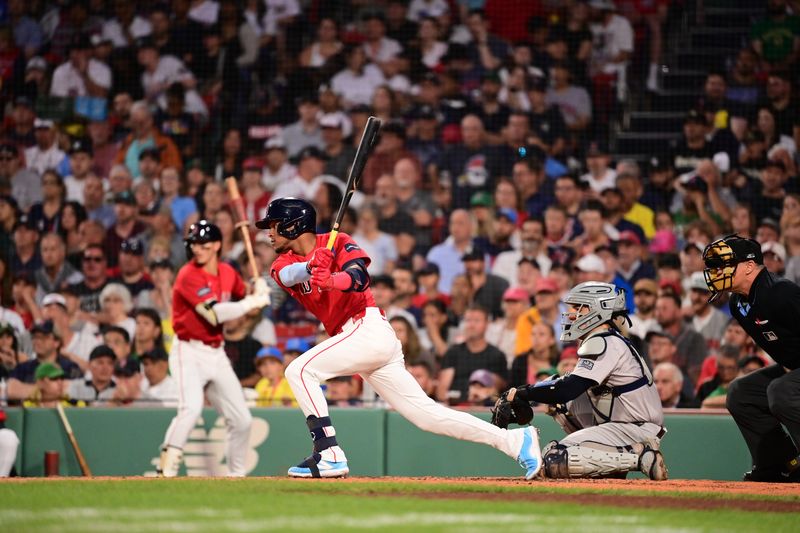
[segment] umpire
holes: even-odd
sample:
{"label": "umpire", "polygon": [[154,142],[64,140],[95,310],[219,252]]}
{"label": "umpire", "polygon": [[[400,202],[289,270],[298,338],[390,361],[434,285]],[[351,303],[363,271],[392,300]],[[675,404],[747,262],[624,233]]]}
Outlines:
{"label": "umpire", "polygon": [[714,299],[722,292],[731,291],[730,312],[749,335],[776,363],[731,382],[727,396],[727,407],[742,433],[752,457],[753,469],[744,475],[744,481],[777,482],[800,482],[798,447],[800,443],[800,286],[769,271],[763,265],[763,256],[758,242],[734,234],[712,242],[704,251],[705,278]]}

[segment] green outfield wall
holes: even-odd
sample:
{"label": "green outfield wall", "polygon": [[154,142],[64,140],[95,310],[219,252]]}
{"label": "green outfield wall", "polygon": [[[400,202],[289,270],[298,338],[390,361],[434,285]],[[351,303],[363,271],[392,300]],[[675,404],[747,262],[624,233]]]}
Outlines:
{"label": "green outfield wall", "polygon": [[[337,429],[337,438],[347,453],[352,476],[516,476],[522,473],[514,461],[494,449],[422,432],[395,412],[373,409],[332,409],[331,414]],[[66,410],[78,441],[94,475],[117,476],[154,475],[161,441],[175,410],[167,409],[110,409],[94,408]],[[682,415],[666,415],[668,433],[661,444],[672,478],[736,480],[749,468],[749,453],[732,419],[725,415]],[[252,409],[254,420],[247,460],[249,474],[255,476],[285,475],[287,467],[299,462],[311,452],[311,441],[301,413],[295,409]],[[22,443],[18,454],[17,469],[24,476],[43,476],[45,451],[54,450],[60,453],[60,474],[66,476],[80,475],[79,467],[55,409],[7,409],[7,426],[17,432]],[[191,476],[224,474],[225,420],[208,408],[193,430],[185,449],[185,463],[181,473]],[[564,434],[549,417],[538,414],[534,422],[541,430],[542,445]],[[488,413],[482,412],[475,415],[488,420]]]}

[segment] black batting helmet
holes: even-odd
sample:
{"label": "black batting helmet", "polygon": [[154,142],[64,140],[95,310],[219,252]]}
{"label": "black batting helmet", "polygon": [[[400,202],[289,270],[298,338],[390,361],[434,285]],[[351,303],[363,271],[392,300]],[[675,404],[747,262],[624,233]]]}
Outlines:
{"label": "black batting helmet", "polygon": [[316,233],[316,213],[312,204],[305,200],[299,198],[287,197],[271,201],[267,208],[266,216],[255,224],[258,229],[268,229],[271,222],[278,222],[277,233],[287,239],[294,240],[304,233]]}
{"label": "black batting helmet", "polygon": [[218,226],[203,219],[191,225],[188,233],[184,241],[188,260],[193,257],[191,250],[191,244],[201,244],[209,242],[222,242],[222,233]]}

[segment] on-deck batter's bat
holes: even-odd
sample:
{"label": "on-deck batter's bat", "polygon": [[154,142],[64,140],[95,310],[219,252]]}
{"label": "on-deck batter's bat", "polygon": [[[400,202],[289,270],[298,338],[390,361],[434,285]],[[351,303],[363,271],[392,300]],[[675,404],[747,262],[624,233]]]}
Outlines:
{"label": "on-deck batter's bat", "polygon": [[86,477],[93,477],[87,462],[82,452],[74,435],[73,431],[62,406],[59,400],[56,404],[57,411],[68,437],[81,469],[82,475]]}
{"label": "on-deck batter's bat", "polygon": [[257,279],[259,274],[250,237],[249,222],[247,218],[243,199],[240,194],[237,181],[235,177],[229,177],[225,180],[229,192],[230,202],[238,220],[235,226],[241,230],[252,278]]}
{"label": "on-deck batter's bat", "polygon": [[369,156],[377,141],[377,137],[381,126],[381,120],[374,116],[369,116],[356,152],[349,174],[344,195],[334,222],[326,247],[332,250],[338,233],[339,227],[353,194],[356,190],[360,179]]}

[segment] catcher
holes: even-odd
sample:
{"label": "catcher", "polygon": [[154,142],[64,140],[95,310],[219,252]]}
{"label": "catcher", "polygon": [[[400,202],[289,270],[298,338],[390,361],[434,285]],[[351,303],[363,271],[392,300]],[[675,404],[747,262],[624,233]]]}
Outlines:
{"label": "catcher", "polygon": [[585,282],[574,287],[563,301],[570,308],[563,316],[562,342],[577,341],[579,359],[575,370],[567,375],[512,389],[502,394],[494,406],[492,423],[504,428],[510,423],[529,423],[533,415],[529,401],[551,405],[549,412],[569,435],[559,441],[551,441],[543,450],[543,474],[550,478],[575,478],[624,477],[630,471],[640,471],[653,480],[667,480],[667,471],[659,446],[664,433],[662,408],[651,374],[644,360],[620,332],[628,323],[624,292],[612,284],[597,282]]}

